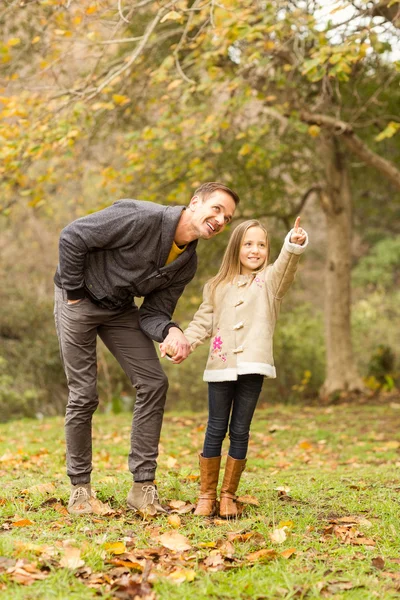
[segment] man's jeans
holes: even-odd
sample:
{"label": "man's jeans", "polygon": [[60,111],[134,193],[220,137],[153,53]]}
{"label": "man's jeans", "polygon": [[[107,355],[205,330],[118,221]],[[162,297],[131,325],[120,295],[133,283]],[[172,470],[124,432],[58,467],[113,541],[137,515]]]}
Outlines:
{"label": "man's jeans", "polygon": [[162,369],[153,342],[139,329],[138,310],[134,306],[123,309],[111,310],[99,307],[86,298],[74,304],[68,304],[65,291],[56,286],[54,315],[62,360],[67,379],[69,391],[65,422],[67,453],[67,472],[72,484],[89,483],[92,469],[92,416],[98,405],[96,339],[98,335],[117,360],[136,389],[136,400],[131,435],[131,450],[129,456],[129,468],[136,481],[154,480],[157,465],[158,447],[168,385],[168,381]]}
{"label": "man's jeans", "polygon": [[[203,457],[208,458],[220,456],[222,444],[227,432],[229,422],[229,429],[230,445],[228,454],[235,459],[244,459],[247,453],[250,427],[252,419],[262,387],[264,379],[263,375],[251,374],[249,375],[239,375],[237,381],[213,382],[208,383],[209,397],[209,416],[203,451]],[[230,424],[229,417],[232,409]]]}

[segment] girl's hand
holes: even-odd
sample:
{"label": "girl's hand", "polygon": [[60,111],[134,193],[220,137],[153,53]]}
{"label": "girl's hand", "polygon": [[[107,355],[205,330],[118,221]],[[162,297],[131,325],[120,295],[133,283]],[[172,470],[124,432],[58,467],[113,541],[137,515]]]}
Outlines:
{"label": "girl's hand", "polygon": [[296,219],[293,230],[290,240],[291,243],[294,243],[299,245],[303,245],[306,240],[307,236],[305,230],[300,227],[300,217],[299,215]]}

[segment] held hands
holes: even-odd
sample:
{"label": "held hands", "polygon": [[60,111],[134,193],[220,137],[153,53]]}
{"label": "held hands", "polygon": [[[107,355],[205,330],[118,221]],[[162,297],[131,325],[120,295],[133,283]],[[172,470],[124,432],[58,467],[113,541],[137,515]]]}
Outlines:
{"label": "held hands", "polygon": [[190,352],[190,345],[181,330],[175,327],[171,327],[167,336],[163,342],[159,346],[162,358],[168,355],[174,364],[178,364],[182,362],[186,359]]}
{"label": "held hands", "polygon": [[296,219],[293,230],[290,240],[291,243],[294,243],[299,245],[303,245],[306,240],[307,236],[305,230],[300,227],[300,217],[299,215]]}

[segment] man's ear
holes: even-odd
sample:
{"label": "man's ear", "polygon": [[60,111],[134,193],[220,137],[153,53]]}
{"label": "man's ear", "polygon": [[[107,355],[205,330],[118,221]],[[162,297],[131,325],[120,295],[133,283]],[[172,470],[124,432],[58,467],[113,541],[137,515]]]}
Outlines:
{"label": "man's ear", "polygon": [[201,201],[200,197],[196,195],[192,197],[189,204],[189,209],[192,211],[194,211],[196,207]]}

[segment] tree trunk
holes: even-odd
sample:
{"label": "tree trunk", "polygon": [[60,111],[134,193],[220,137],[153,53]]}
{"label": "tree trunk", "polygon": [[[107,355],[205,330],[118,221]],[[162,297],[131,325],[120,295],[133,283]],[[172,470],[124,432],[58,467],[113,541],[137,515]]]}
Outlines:
{"label": "tree trunk", "polygon": [[321,397],[330,397],[334,394],[342,391],[346,392],[361,391],[364,387],[354,362],[351,338],[351,324],[350,320],[351,308],[351,251],[352,229],[352,208],[350,182],[345,162],[345,157],[341,151],[338,140],[334,135],[321,136],[321,155],[324,163],[326,175],[326,188],[322,194],[322,204],[327,220],[326,302],[325,307],[326,348],[327,362],[326,379],[321,390]]}

